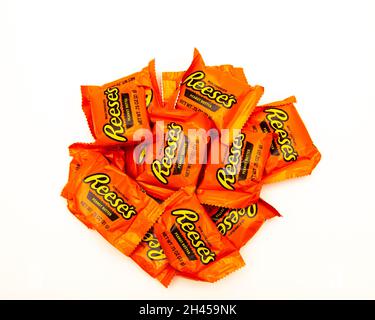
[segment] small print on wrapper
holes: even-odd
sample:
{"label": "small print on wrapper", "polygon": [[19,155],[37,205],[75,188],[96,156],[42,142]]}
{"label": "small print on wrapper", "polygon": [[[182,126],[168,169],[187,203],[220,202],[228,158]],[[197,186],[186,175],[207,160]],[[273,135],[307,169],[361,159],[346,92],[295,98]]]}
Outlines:
{"label": "small print on wrapper", "polygon": [[257,107],[251,116],[246,125],[247,130],[268,132],[276,134],[271,145],[270,154],[265,167],[263,183],[269,183],[281,181],[292,178],[304,176],[310,174],[319,162],[321,158],[321,154],[313,142],[305,126],[294,105],[297,99],[293,96],[284,100],[275,102]]}
{"label": "small print on wrapper", "polygon": [[82,107],[86,117],[91,133],[95,139],[96,143],[109,145],[131,143],[133,140],[133,134],[139,129],[150,129],[148,112],[160,110],[162,104],[160,94],[156,80],[154,61],[151,61],[148,66],[141,71],[101,86],[81,86],[82,100]]}
{"label": "small print on wrapper", "polygon": [[178,271],[178,275],[197,280],[210,282],[214,282],[222,278],[244,266],[244,262],[238,251],[226,238],[222,236],[194,193],[194,188],[189,187],[180,189],[169,204],[165,206],[165,211],[154,226],[155,233],[172,267]]}

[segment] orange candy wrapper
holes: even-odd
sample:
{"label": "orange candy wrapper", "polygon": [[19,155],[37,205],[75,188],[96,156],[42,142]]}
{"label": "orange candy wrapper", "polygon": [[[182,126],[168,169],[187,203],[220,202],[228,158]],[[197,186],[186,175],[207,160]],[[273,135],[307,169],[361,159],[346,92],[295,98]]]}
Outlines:
{"label": "orange candy wrapper", "polygon": [[195,111],[201,111],[211,118],[219,130],[224,129],[242,129],[263,93],[263,87],[259,86],[251,87],[245,82],[238,79],[227,72],[224,71],[206,67],[204,62],[199,52],[195,49],[193,62],[183,76],[176,98],[176,108],[191,109]]}
{"label": "orange candy wrapper", "polygon": [[262,185],[263,172],[269,156],[272,139],[272,134],[261,132],[254,133],[248,130],[244,130],[233,139],[233,144],[229,147],[222,143],[220,148],[224,149],[224,161],[221,161],[217,164],[213,164],[213,157],[211,152],[203,178],[197,190],[197,195],[201,203],[211,205],[229,208],[243,208],[253,203],[258,200]]}
{"label": "orange candy wrapper", "polygon": [[174,109],[175,99],[178,94],[178,88],[182,78],[185,72],[183,71],[177,71],[175,72],[163,72],[162,75],[162,94],[164,103],[164,107],[168,109]]}
{"label": "orange candy wrapper", "polygon": [[[175,72],[162,72],[162,88],[164,103],[166,108],[174,109],[175,100],[174,99],[178,93],[178,89],[185,71],[179,71]],[[236,67],[231,66],[233,65],[222,65],[220,66],[207,66],[208,70],[212,69],[215,72],[226,72],[243,83],[247,83],[246,77],[242,68]]]}
{"label": "orange candy wrapper", "polygon": [[199,52],[195,48],[193,61],[185,72],[162,72],[163,97],[160,93],[153,60],[140,71],[101,86],[81,86],[83,110],[95,143],[75,143],[68,148],[73,159],[70,164],[69,179],[62,192],[67,201],[69,210],[88,227],[94,229],[116,248],[129,257],[151,276],[167,287],[175,275],[207,282],[216,282],[245,265],[239,251],[267,220],[280,215],[278,211],[259,197],[263,184],[311,174],[321,157],[294,105],[295,97],[261,106],[256,106],[263,93],[263,87],[249,85],[242,69],[230,65],[206,66]]}
{"label": "orange candy wrapper", "polygon": [[132,142],[134,133],[139,129],[150,129],[147,107],[151,110],[158,110],[161,105],[160,93],[157,85],[154,67],[154,61],[151,61],[148,67],[137,73],[101,86],[81,86],[82,98],[82,107],[87,119],[90,130],[97,143],[111,145]]}
{"label": "orange candy wrapper", "polygon": [[297,99],[293,96],[284,100],[257,107],[246,125],[247,129],[255,131],[272,132],[276,135],[271,145],[270,156],[266,164],[263,182],[266,183],[276,182],[292,178],[299,177],[310,174],[319,162],[321,158],[321,154],[313,143],[307,130],[294,105]]}
{"label": "orange candy wrapper", "polygon": [[161,246],[152,229],[144,235],[144,237],[140,243],[131,255],[130,257],[145,271],[153,277],[157,279],[167,288],[176,272],[170,265],[164,252]]}
{"label": "orange candy wrapper", "polygon": [[114,246],[126,255],[130,255],[164,210],[159,204],[145,193],[136,182],[110,163],[101,153],[75,146],[70,149],[70,153],[73,158],[70,165],[69,179],[61,195],[68,200],[68,207],[73,214],[89,227],[97,231]]}
{"label": "orange candy wrapper", "polygon": [[264,223],[267,220],[280,215],[277,210],[260,198],[259,201],[245,208],[235,209],[222,208],[211,206],[205,206],[205,208],[212,220],[216,225],[220,233],[224,236],[238,249],[242,247],[251,239]]}
{"label": "orange candy wrapper", "polygon": [[125,150],[118,145],[111,146],[109,147],[106,145],[94,143],[84,143],[78,142],[72,144],[69,148],[70,152],[75,152],[78,150],[84,150],[96,152],[100,153],[107,159],[109,163],[117,168],[121,171],[125,172],[125,167],[129,166],[126,162],[126,154]]}
{"label": "orange candy wrapper", "polygon": [[[205,154],[207,142],[203,139],[199,129],[209,130],[212,126],[212,122],[203,114],[182,110],[164,110],[155,121],[161,120],[163,123],[157,122],[154,128],[154,132],[156,136],[158,130],[165,135],[165,142],[161,146],[157,146],[153,153],[154,159],[150,164],[146,165],[144,170],[136,179],[139,184],[153,197],[164,200],[170,196],[181,187],[188,186],[196,186],[202,165],[198,162],[200,155]],[[195,137],[189,139],[188,132],[193,129],[197,129]],[[195,163],[188,162],[192,158],[196,159]],[[145,158],[152,155],[150,152]]]}
{"label": "orange candy wrapper", "polygon": [[178,274],[191,279],[214,282],[233,272],[243,266],[244,262],[239,253],[231,243],[224,237],[220,233],[197,198],[194,193],[194,188],[182,188],[168,205],[165,206],[165,210],[163,214],[155,225],[154,230],[166,255],[171,266],[177,270]]}

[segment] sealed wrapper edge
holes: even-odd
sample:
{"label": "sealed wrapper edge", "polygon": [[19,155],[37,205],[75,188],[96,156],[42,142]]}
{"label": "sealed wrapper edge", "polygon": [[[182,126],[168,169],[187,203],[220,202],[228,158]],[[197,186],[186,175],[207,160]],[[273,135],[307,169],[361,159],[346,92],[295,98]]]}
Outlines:
{"label": "sealed wrapper edge", "polygon": [[261,98],[264,92],[264,88],[261,86],[257,85],[254,87],[254,91],[250,91],[248,94],[241,107],[241,111],[239,115],[239,116],[231,118],[229,122],[224,126],[230,128],[231,128],[235,130],[239,130],[243,129],[243,128],[254,110],[255,109],[257,104]]}
{"label": "sealed wrapper edge", "polygon": [[135,257],[131,253],[130,257],[139,267],[152,277],[158,280],[163,286],[168,287],[173,278],[176,274],[176,271],[169,264],[162,270],[158,273],[155,273],[150,270],[149,264],[144,260],[147,258],[143,258]]}
{"label": "sealed wrapper edge", "polygon": [[224,257],[215,263],[216,264],[208,267],[209,268],[203,269],[200,273],[201,277],[207,279],[208,282],[216,282],[245,266],[245,263],[242,257],[238,251],[234,251],[234,252]]}
{"label": "sealed wrapper edge", "polygon": [[261,182],[265,184],[281,182],[287,180],[297,178],[301,178],[305,176],[311,175],[312,172],[321,160],[321,154],[314,144],[313,146],[316,149],[314,153],[310,158],[300,159],[295,163],[291,164],[286,167],[275,170],[270,174],[265,176]]}
{"label": "sealed wrapper edge", "polygon": [[282,100],[260,105],[257,107],[262,107],[260,108],[267,106],[267,107],[272,106],[281,106],[290,104],[295,103],[297,103],[297,100],[295,96],[291,96]]}
{"label": "sealed wrapper edge", "polygon": [[214,283],[221,280],[230,274],[236,271],[245,266],[245,263],[239,252],[240,251],[234,251],[219,260],[196,274],[198,276],[193,278],[179,271],[176,274],[189,279],[197,279],[203,281],[203,280],[212,283]]}
{"label": "sealed wrapper edge", "polygon": [[[215,206],[222,207],[230,209],[241,208],[245,207],[255,202],[259,199],[260,191],[262,184],[260,183],[254,187],[254,193],[241,192],[237,191],[214,190],[204,189],[197,189],[197,196],[202,204]],[[234,194],[237,196],[233,199]],[[217,204],[220,203],[220,205]]]}
{"label": "sealed wrapper edge", "polygon": [[81,86],[82,104],[82,109],[83,109],[86,120],[91,134],[96,141],[97,138],[95,132],[94,127],[91,109],[92,109],[92,103],[90,98],[89,89],[91,87],[84,85]]}
{"label": "sealed wrapper edge", "polygon": [[160,273],[160,274],[156,276],[156,278],[163,286],[167,288],[170,284],[172,280],[176,274],[176,270],[174,269],[170,266],[169,266],[164,270]]}

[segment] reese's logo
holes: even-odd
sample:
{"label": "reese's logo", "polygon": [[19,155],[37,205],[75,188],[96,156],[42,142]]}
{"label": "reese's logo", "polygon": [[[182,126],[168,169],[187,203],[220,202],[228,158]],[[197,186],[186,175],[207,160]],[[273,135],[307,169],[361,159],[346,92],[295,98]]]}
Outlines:
{"label": "reese's logo", "polygon": [[235,137],[230,149],[230,153],[228,157],[227,163],[224,168],[218,169],[216,175],[217,179],[221,186],[228,190],[234,190],[234,184],[236,183],[238,171],[239,164],[241,160],[241,156],[243,145],[244,147],[245,134],[241,133]]}
{"label": "reese's logo", "polygon": [[109,176],[105,174],[101,173],[96,173],[86,177],[82,182],[89,184],[91,189],[98,195],[106,201],[111,207],[115,209],[118,214],[127,221],[137,214],[135,207],[128,204],[125,200],[118,196],[116,192],[112,191],[111,190],[108,185],[111,181]]}
{"label": "reese's logo", "polygon": [[215,260],[216,254],[209,249],[206,244],[201,238],[201,234],[197,231],[196,232],[196,227],[195,223],[199,220],[199,215],[195,211],[188,209],[178,209],[172,211],[172,215],[177,217],[176,222],[184,233],[192,246],[196,251],[200,259],[203,264],[207,264]]}
{"label": "reese's logo", "polygon": [[[228,109],[230,109],[233,105],[237,103],[237,98],[232,94],[226,94],[219,90],[217,90],[212,86],[207,85],[205,81],[203,81],[206,75],[203,71],[196,71],[185,78],[182,84],[184,84],[189,88],[200,93],[203,97],[204,96],[218,104]],[[215,112],[218,107],[214,105],[214,106],[210,105],[205,101],[193,95],[189,95],[192,99]]]}
{"label": "reese's logo", "polygon": [[274,108],[268,108],[263,111],[267,114],[266,119],[268,120],[270,125],[274,131],[278,136],[277,143],[280,147],[281,151],[283,155],[283,159],[288,162],[297,160],[298,154],[295,150],[291,140],[288,135],[288,132],[284,128],[284,124],[289,118],[288,114],[284,111],[280,109]]}
{"label": "reese's logo", "polygon": [[104,93],[106,95],[107,101],[106,105],[108,109],[109,121],[103,127],[103,131],[107,137],[113,140],[121,142],[126,142],[127,138],[123,136],[125,130],[123,122],[121,116],[122,115],[120,99],[119,90],[117,87],[110,87],[105,90]]}
{"label": "reese's logo", "polygon": [[176,156],[178,145],[181,135],[183,131],[183,127],[180,125],[173,122],[167,125],[168,129],[166,145],[164,149],[164,154],[161,160],[156,159],[152,162],[151,167],[153,173],[157,180],[164,184],[168,183],[167,177],[171,176],[171,169],[173,165],[173,160]]}

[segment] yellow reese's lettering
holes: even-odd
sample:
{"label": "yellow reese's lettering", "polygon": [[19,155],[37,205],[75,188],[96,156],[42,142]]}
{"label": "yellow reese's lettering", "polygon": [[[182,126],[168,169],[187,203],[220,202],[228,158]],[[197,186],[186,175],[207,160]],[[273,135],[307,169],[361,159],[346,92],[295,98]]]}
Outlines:
{"label": "yellow reese's lettering", "polygon": [[110,87],[104,91],[105,96],[106,94],[109,118],[109,122],[103,126],[103,133],[111,139],[116,141],[125,142],[127,141],[127,138],[123,136],[125,130],[121,116],[119,89],[116,87]]}
{"label": "yellow reese's lettering", "polygon": [[288,132],[284,128],[284,124],[289,118],[288,114],[284,111],[276,108],[268,108],[263,111],[268,114],[266,117],[274,131],[278,136],[277,140],[277,144],[279,145],[283,155],[283,159],[288,162],[297,160],[298,154],[293,147],[291,139],[288,136]]}
{"label": "yellow reese's lettering", "polygon": [[90,184],[90,188],[96,192],[100,196],[125,219],[128,220],[132,218],[137,213],[134,207],[125,202],[122,198],[118,196],[116,192],[111,191],[108,185],[110,182],[110,178],[108,175],[101,173],[97,173],[86,177],[82,182]]}
{"label": "yellow reese's lettering", "polygon": [[158,261],[166,259],[166,255],[161,247],[160,243],[157,238],[156,238],[152,232],[147,232],[143,239],[141,240],[144,242],[148,245],[149,249],[147,252],[147,255],[149,259]]}
{"label": "yellow reese's lettering", "polygon": [[220,233],[224,236],[232,229],[234,225],[236,225],[239,221],[241,217],[246,216],[250,218],[254,218],[257,214],[258,210],[257,204],[253,204],[245,208],[237,209],[232,209],[226,214],[224,218],[221,222],[217,224],[217,227]]}
{"label": "yellow reese's lettering", "polygon": [[228,109],[230,109],[237,101],[236,97],[232,94],[225,94],[219,90],[215,90],[215,88],[206,84],[203,80],[206,76],[203,71],[196,71],[185,78],[182,84],[184,84],[188,87],[196,91]]}
{"label": "yellow reese's lettering", "polygon": [[176,155],[178,147],[178,143],[180,139],[183,130],[182,126],[175,123],[169,123],[168,126],[168,133],[167,144],[164,150],[164,154],[161,160],[156,159],[152,162],[151,167],[153,173],[157,180],[164,184],[168,183],[167,177],[169,177],[171,173],[171,169],[173,165],[173,160]]}
{"label": "yellow reese's lettering", "polygon": [[241,158],[241,154],[243,146],[243,142],[245,138],[245,134],[242,133],[235,137],[232,145],[230,149],[230,153],[228,157],[228,164],[223,168],[218,169],[216,175],[217,179],[221,186],[228,190],[234,190],[235,188],[233,185],[235,184],[237,179],[236,176],[238,172],[238,166],[240,162]]}
{"label": "yellow reese's lettering", "polygon": [[195,211],[187,209],[178,209],[172,211],[172,215],[177,216],[176,221],[180,226],[183,231],[200,258],[200,260],[203,264],[207,264],[215,260],[216,254],[210,250],[202,239],[200,234],[196,230],[195,222],[199,221],[199,215]]}

